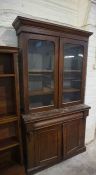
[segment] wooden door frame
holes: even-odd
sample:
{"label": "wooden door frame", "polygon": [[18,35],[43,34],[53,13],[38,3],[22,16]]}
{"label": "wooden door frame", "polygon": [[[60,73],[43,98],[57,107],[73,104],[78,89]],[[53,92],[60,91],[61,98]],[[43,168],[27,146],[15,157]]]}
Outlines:
{"label": "wooden door frame", "polygon": [[[50,36],[46,35],[36,34],[28,33],[24,33],[23,36],[23,49],[22,47],[23,51],[23,76],[24,92],[24,112],[27,113],[30,111],[34,112],[47,110],[55,108],[59,107],[58,106],[58,57],[59,41],[59,37]],[[53,105],[38,107],[30,109],[29,108],[29,102],[28,97],[29,99],[28,84],[28,41],[33,39],[44,40],[46,40],[54,42],[55,53],[54,66],[54,79],[55,77],[54,82],[54,105]]]}
{"label": "wooden door frame", "polygon": [[[60,55],[59,62],[60,60],[59,65],[59,107],[61,107],[73,105],[79,104],[84,102],[85,89],[86,75],[87,59],[87,55],[88,43],[84,41],[72,39],[66,38],[61,37],[60,40],[60,49],[59,53]],[[82,75],[81,82],[82,80],[81,87],[81,99],[77,101],[74,101],[66,103],[62,103],[62,98],[63,88],[62,83],[63,85],[63,73],[64,57],[64,44],[66,44],[67,43],[74,44],[83,46],[84,48],[84,55],[83,60],[82,71]]]}

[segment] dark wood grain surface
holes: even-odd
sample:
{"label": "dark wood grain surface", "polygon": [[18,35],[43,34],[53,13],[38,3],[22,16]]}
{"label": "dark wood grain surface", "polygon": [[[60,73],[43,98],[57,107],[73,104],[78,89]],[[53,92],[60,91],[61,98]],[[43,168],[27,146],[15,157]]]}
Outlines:
{"label": "dark wood grain surface", "polygon": [[[66,159],[82,152],[86,150],[85,143],[85,134],[86,118],[88,115],[90,107],[84,104],[85,85],[86,79],[87,52],[88,46],[88,41],[89,37],[93,33],[86,31],[72,28],[57,24],[54,24],[47,22],[30,19],[18,16],[13,23],[13,27],[15,28],[18,38],[19,50],[19,64],[20,86],[20,93],[22,124],[23,148],[25,164],[26,170],[29,175],[35,172],[50,166],[56,163]],[[29,98],[30,94],[29,89],[29,77],[28,72],[36,78],[36,74],[40,75],[46,73],[46,70],[40,72],[40,69],[31,71],[31,67],[28,71],[28,44],[29,40],[50,41],[54,43],[55,52],[54,57],[54,67],[53,72],[55,85],[54,88],[54,101],[53,105],[37,107],[29,106]],[[64,70],[64,48],[66,43],[70,43],[73,45],[78,45],[83,47],[83,58],[82,71],[75,68],[71,70],[69,69]],[[80,81],[80,88],[76,88],[72,87],[70,89],[66,88],[67,89],[63,88],[64,73],[69,74],[81,74]],[[63,102],[62,98],[65,93],[80,93],[80,97],[78,100]],[[45,93],[51,93],[48,89],[45,91],[39,89],[32,92],[31,97],[41,95]],[[51,73],[49,69],[49,74]]]}

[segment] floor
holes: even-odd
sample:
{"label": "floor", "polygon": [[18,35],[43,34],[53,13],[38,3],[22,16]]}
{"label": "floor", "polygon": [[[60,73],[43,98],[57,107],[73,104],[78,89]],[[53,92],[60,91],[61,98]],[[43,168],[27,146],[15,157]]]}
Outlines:
{"label": "floor", "polygon": [[70,159],[67,160],[52,167],[35,174],[36,175],[96,175],[96,141],[92,142],[91,144],[87,145],[87,151]]}

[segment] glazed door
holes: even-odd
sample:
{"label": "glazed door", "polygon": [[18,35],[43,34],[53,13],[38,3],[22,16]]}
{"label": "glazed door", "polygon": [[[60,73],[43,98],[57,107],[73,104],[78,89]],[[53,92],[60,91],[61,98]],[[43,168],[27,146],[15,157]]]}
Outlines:
{"label": "glazed door", "polygon": [[81,103],[83,102],[84,94],[85,81],[86,69],[86,63],[87,43],[83,41],[79,41],[71,39],[61,38],[60,45],[60,59],[59,76],[59,105],[60,107],[68,105],[76,104]]}
{"label": "glazed door", "polygon": [[58,37],[54,37],[41,35],[29,34],[25,34],[26,38],[25,41],[27,40],[26,44],[27,52],[26,58],[28,59],[26,63],[28,68],[26,74],[28,74],[26,83],[28,84],[27,91],[25,95],[25,97],[27,108],[27,112],[29,109],[33,111],[37,111],[47,110],[48,108],[52,108],[57,107],[58,95]]}

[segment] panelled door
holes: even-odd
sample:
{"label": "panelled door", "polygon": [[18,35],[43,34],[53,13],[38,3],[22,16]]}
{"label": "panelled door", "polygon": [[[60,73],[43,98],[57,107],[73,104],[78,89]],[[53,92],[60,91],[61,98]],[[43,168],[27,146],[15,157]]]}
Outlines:
{"label": "panelled door", "polygon": [[81,118],[79,118],[72,121],[69,121],[63,124],[63,155],[64,159],[65,159],[72,156],[73,155],[77,153],[75,152],[79,153],[79,151],[84,151],[82,150],[86,148],[84,146],[85,128],[85,119]]}

